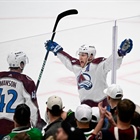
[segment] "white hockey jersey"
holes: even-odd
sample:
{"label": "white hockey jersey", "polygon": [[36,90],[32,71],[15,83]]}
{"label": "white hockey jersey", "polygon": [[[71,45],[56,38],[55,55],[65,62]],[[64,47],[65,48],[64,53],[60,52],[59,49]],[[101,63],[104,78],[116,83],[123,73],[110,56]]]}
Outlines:
{"label": "white hockey jersey", "polygon": [[[106,59],[102,57],[94,59],[91,63],[89,63],[86,67],[82,68],[78,59],[71,57],[70,55],[63,51],[62,51],[58,53],[57,56],[61,61],[68,69],[74,73],[77,79],[77,85],[79,93],[80,100],[81,102],[85,100],[92,100],[95,102],[99,102],[106,98],[106,96],[103,92],[104,89],[107,88],[107,84],[106,80],[108,72],[112,69],[112,55]],[[123,58],[118,56],[118,53],[117,55],[117,70],[120,66]]]}
{"label": "white hockey jersey", "polygon": [[30,108],[31,112],[31,121],[34,126],[36,126],[36,122],[37,123],[40,116],[40,115],[38,111],[38,106],[36,96],[35,90],[36,92],[36,87],[33,80],[27,76],[26,75],[15,72],[10,72],[10,71],[8,72],[0,72],[0,123],[1,125],[0,130],[0,134],[6,134],[10,133],[14,126],[13,117],[15,110],[16,106],[19,104],[23,103],[27,104]]}

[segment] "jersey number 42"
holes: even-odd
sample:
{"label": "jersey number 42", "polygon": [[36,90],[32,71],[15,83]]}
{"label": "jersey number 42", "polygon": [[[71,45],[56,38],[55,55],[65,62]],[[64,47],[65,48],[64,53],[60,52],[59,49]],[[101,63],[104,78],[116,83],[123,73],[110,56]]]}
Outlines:
{"label": "jersey number 42", "polygon": [[11,99],[10,99],[8,103],[5,103],[5,94],[2,95],[2,93],[3,89],[1,87],[0,90],[0,112],[3,112],[5,107],[6,113],[14,113],[15,111],[16,110],[12,108],[12,106],[16,100],[17,98],[17,92],[16,91],[12,89],[7,91],[8,96],[9,95],[12,94],[13,95]]}

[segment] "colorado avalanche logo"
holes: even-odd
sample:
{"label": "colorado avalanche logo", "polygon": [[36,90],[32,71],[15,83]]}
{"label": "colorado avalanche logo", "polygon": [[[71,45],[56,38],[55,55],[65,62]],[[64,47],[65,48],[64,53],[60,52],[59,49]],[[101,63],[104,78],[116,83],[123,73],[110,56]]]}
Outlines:
{"label": "colorado avalanche logo", "polygon": [[90,75],[86,74],[88,73],[84,73],[82,74],[77,77],[78,89],[84,88],[84,89],[88,90],[92,88],[92,84]]}

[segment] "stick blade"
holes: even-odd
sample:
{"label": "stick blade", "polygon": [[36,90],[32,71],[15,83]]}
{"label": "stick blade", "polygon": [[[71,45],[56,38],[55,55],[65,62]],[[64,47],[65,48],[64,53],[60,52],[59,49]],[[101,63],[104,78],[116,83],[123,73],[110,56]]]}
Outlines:
{"label": "stick blade", "polygon": [[78,11],[75,9],[72,9],[65,11],[59,14],[58,17],[60,19],[66,16],[74,14],[78,14]]}
{"label": "stick blade", "polygon": [[66,11],[65,11],[59,14],[57,17],[53,30],[53,34],[51,38],[52,42],[53,41],[55,34],[55,32],[58,22],[64,17],[75,14],[78,14],[78,11],[75,9],[71,9]]}

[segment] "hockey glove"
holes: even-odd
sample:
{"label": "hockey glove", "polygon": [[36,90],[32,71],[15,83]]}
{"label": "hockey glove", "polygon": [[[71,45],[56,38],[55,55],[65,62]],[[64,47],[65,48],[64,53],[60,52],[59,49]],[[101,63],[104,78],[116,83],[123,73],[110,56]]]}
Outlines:
{"label": "hockey glove", "polygon": [[51,51],[55,54],[53,55],[57,55],[58,52],[63,50],[63,48],[58,44],[57,43],[50,40],[45,43],[45,48],[49,51]]}
{"label": "hockey glove", "polygon": [[131,39],[126,39],[121,43],[120,48],[118,51],[119,56],[124,56],[131,51],[133,47],[133,43]]}

